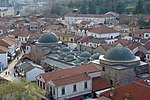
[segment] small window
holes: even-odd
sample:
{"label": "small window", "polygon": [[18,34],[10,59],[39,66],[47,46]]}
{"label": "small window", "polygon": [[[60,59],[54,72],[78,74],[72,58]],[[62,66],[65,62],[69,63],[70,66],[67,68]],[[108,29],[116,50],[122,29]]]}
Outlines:
{"label": "small window", "polygon": [[141,35],[138,36],[141,37]]}
{"label": "small window", "polygon": [[55,95],[55,89],[53,89],[53,95]]}
{"label": "small window", "polygon": [[84,88],[87,89],[87,82],[84,82]]}
{"label": "small window", "polygon": [[105,67],[102,67],[102,71],[105,71]]}
{"label": "small window", "polygon": [[147,34],[144,36],[149,37],[149,35]]}
{"label": "small window", "polygon": [[65,93],[65,87],[62,87],[62,95],[66,94]]}
{"label": "small window", "polygon": [[76,92],[77,91],[76,87],[76,83],[74,86],[73,84],[73,92]]}

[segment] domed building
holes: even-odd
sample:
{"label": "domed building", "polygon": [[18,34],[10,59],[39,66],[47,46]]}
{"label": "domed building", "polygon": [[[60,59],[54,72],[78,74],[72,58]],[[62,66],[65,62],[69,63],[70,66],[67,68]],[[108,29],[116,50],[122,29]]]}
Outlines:
{"label": "domed building", "polygon": [[145,74],[150,72],[149,69],[149,67],[147,63],[141,61],[140,58],[141,57],[134,56],[134,53],[133,55],[132,51],[125,47],[116,47],[112,48],[105,53],[105,55],[101,55],[99,59],[100,60],[99,64],[100,62],[100,67],[102,70],[101,75],[102,73],[102,77],[107,78],[105,79],[109,80],[110,84],[115,86],[115,85],[119,84],[122,85],[127,83],[133,81],[136,76],[142,76],[142,74]]}
{"label": "domed building", "polygon": [[85,51],[81,53],[79,57],[81,60],[86,60],[90,59],[91,55],[89,52]]}
{"label": "domed building", "polygon": [[42,46],[46,47],[51,46],[55,46],[59,44],[60,44],[60,42],[58,38],[54,33],[50,32],[46,32],[42,35],[41,35],[37,43],[36,42],[37,46]]}

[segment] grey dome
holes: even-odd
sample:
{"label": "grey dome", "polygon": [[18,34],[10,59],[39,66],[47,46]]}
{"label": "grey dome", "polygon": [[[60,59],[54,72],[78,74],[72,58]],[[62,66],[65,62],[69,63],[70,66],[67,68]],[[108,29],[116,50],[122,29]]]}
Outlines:
{"label": "grey dome", "polygon": [[91,54],[89,52],[85,51],[81,53],[80,56],[81,57],[91,57]]}
{"label": "grey dome", "polygon": [[99,59],[100,54],[98,53],[96,53],[92,55],[91,58],[92,59],[94,60]]}
{"label": "grey dome", "polygon": [[40,43],[55,43],[59,42],[58,37],[53,33],[48,32],[40,36],[39,40],[37,41]]}
{"label": "grey dome", "polygon": [[54,47],[53,50],[60,50],[60,47]]}
{"label": "grey dome", "polygon": [[122,61],[128,61],[136,59],[135,58],[134,53],[133,55],[132,51],[125,47],[115,47],[113,48],[112,48],[105,53],[104,58],[109,60]]}
{"label": "grey dome", "polygon": [[64,47],[60,49],[60,51],[65,52],[69,52],[71,50],[67,47]]}

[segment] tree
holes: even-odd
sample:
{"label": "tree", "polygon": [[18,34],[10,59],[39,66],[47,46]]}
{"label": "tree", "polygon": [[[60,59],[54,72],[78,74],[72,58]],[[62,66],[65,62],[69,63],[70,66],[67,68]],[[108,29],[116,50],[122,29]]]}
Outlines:
{"label": "tree", "polygon": [[0,84],[0,99],[3,100],[18,100],[21,98],[19,97],[24,97],[25,100],[41,100],[40,97],[41,97],[45,94],[44,93],[42,90],[35,86],[36,85],[32,83],[25,80],[23,80],[19,83],[15,83],[9,82],[4,84]]}
{"label": "tree", "polygon": [[61,7],[58,5],[53,5],[51,11],[52,14],[56,14],[60,15],[61,13]]}
{"label": "tree", "polygon": [[137,3],[135,10],[135,12],[133,13],[138,14],[143,12],[143,1],[141,0],[139,0]]}
{"label": "tree", "polygon": [[150,1],[146,1],[143,6],[143,10],[146,14],[150,14]]}

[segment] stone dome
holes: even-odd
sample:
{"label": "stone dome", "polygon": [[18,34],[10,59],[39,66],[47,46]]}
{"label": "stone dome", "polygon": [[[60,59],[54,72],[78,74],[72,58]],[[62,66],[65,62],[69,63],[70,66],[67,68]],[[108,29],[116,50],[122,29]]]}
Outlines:
{"label": "stone dome", "polygon": [[96,53],[92,55],[91,58],[92,59],[94,60],[99,59],[100,54],[98,53]]}
{"label": "stone dome", "polygon": [[47,32],[42,35],[40,37],[38,41],[38,43],[55,43],[59,42],[59,41],[58,37],[53,33],[51,32]]}
{"label": "stone dome", "polygon": [[91,57],[91,54],[89,52],[85,51],[81,53],[80,56],[81,57]]}
{"label": "stone dome", "polygon": [[67,47],[64,47],[60,49],[60,51],[65,52],[69,52],[71,50]]}
{"label": "stone dome", "polygon": [[105,53],[104,58],[108,60],[119,61],[128,61],[136,59],[135,58],[134,53],[133,55],[132,51],[125,47],[115,47],[113,48],[112,48]]}

